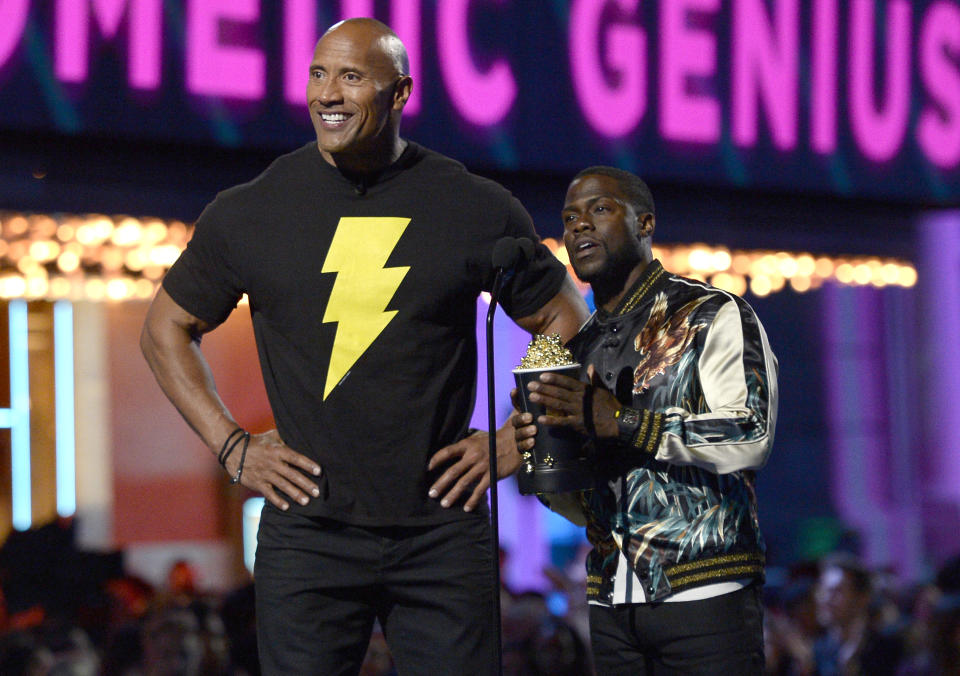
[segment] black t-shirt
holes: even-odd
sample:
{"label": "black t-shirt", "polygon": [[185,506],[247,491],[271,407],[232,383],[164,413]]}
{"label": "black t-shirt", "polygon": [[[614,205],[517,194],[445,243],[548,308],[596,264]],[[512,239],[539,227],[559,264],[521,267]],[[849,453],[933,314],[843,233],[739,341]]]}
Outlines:
{"label": "black t-shirt", "polygon": [[[395,164],[363,184],[353,182],[324,160],[314,142],[279,158],[255,180],[220,193],[199,218],[190,244],[163,280],[164,289],[184,310],[213,325],[224,321],[244,292],[248,295],[263,377],[279,432],[288,445],[322,464],[321,495],[304,508],[293,503],[290,509],[362,525],[427,524],[464,516],[460,508],[445,510],[427,496],[427,489],[443,469],[428,474],[426,466],[433,452],[465,436],[473,404],[477,361],[475,332],[477,296],[493,284],[491,256],[495,241],[504,236],[536,238],[531,219],[519,202],[498,184],[468,173],[463,165],[411,142]],[[531,315],[559,291],[566,271],[541,243],[532,259],[508,280],[500,300],[511,317]]]}

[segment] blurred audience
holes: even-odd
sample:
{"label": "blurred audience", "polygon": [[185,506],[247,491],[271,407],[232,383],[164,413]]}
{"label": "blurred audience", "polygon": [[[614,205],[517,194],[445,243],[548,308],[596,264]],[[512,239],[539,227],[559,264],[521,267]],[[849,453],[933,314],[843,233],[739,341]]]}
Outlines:
{"label": "blurred audience", "polygon": [[821,676],[842,676],[856,674],[875,676],[896,676],[903,654],[901,637],[890,631],[889,617],[875,611],[882,599],[876,595],[870,571],[853,556],[839,554],[823,560],[816,594],[818,617],[824,630],[813,645],[817,673]]}
{"label": "blurred audience", "polygon": [[808,676],[815,673],[814,644],[822,631],[817,616],[815,595],[816,579],[807,573],[794,571],[783,588],[767,594],[764,622],[764,630],[767,673],[779,676]]}
{"label": "blurred audience", "polygon": [[[203,593],[195,567],[187,560],[174,561],[159,587],[119,571],[116,554],[94,559],[70,550],[67,545],[70,523],[60,523],[40,528],[40,533],[20,534],[0,547],[0,676],[258,676],[253,587],[250,581],[221,596]],[[850,553],[833,553],[816,561],[799,563],[770,577],[765,593],[766,674],[781,676],[960,676],[960,554],[941,568],[934,579],[907,586],[889,570],[871,570]],[[503,673],[509,676],[588,676],[592,674],[583,590],[585,575],[581,550],[572,550],[542,572],[553,588],[541,591],[502,589]],[[379,625],[375,627],[360,676],[397,676],[390,653]],[[29,586],[45,581],[39,570],[54,577],[59,595]],[[58,559],[86,569],[55,572]],[[80,594],[72,599],[66,582],[74,582]]]}
{"label": "blurred audience", "polygon": [[957,556],[941,569],[936,578],[936,585],[940,595],[933,609],[930,625],[931,630],[930,661],[933,669],[932,673],[950,676],[960,676],[960,556]]}

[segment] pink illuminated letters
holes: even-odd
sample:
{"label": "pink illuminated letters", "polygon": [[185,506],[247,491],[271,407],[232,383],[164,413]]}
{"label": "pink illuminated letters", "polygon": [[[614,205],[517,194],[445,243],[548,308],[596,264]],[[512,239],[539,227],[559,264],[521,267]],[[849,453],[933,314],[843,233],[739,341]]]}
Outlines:
{"label": "pink illuminated letters", "polygon": [[957,167],[960,162],[960,70],[960,8],[948,2],[938,2],[930,9],[923,22],[919,39],[920,75],[933,101],[921,112],[917,129],[917,140],[924,153],[935,164],[945,169]]}
{"label": "pink illuminated letters", "polygon": [[721,0],[677,0],[660,3],[660,78],[659,121],[662,135],[668,140],[703,143],[715,143],[720,139],[721,127],[720,106],[716,98],[705,92],[695,92],[692,78],[713,78],[716,74],[716,37],[708,31],[688,25],[688,16],[691,12],[712,13],[719,9]]}
{"label": "pink illuminated letters", "polygon": [[797,144],[798,52],[798,0],[777,0],[773,5],[773,28],[768,18],[763,0],[736,0],[733,5],[732,54],[732,124],[734,141],[743,147],[756,145],[758,132],[758,103],[762,100],[768,113],[768,120],[775,145],[782,150],[792,150]]}
{"label": "pink illuminated letters", "polygon": [[424,81],[421,76],[421,23],[420,0],[393,0],[391,6],[391,16],[390,25],[405,45],[410,63],[410,72],[414,85],[409,99],[403,113],[408,116],[415,116],[420,112]]}
{"label": "pink illuminated letters", "polygon": [[0,69],[4,66],[9,58],[16,50],[20,42],[29,12],[29,0],[9,0],[3,4],[3,11],[0,17]]}
{"label": "pink illuminated letters", "polygon": [[309,66],[318,37],[318,32],[316,27],[317,5],[316,0],[284,0],[283,19],[284,31],[283,52],[284,74],[284,99],[288,104],[306,106],[305,92]]}
{"label": "pink illuminated letters", "polygon": [[135,89],[154,90],[159,88],[161,80],[162,30],[162,0],[57,0],[55,14],[55,34],[57,48],[55,52],[54,67],[56,76],[63,82],[83,83],[88,77],[89,59],[88,51],[91,10],[102,35],[107,39],[117,36],[122,20],[126,14],[128,30],[128,83]]}
{"label": "pink illuminated letters", "polygon": [[468,122],[483,127],[495,125],[504,119],[511,109],[517,94],[517,86],[509,65],[505,59],[497,58],[486,73],[479,72],[471,58],[469,46],[468,19],[470,0],[445,0],[437,4],[438,19],[437,24],[439,62],[441,73],[450,98],[459,114]]}
{"label": "pink illuminated letters", "polygon": [[186,53],[186,83],[190,92],[197,95],[223,97],[244,100],[259,100],[265,97],[265,56],[260,50],[252,47],[235,45],[225,45],[220,42],[221,24],[227,21],[239,23],[256,23],[259,17],[259,0],[187,0]]}
{"label": "pink illuminated letters", "polygon": [[[606,5],[614,5],[621,13],[636,13],[640,0],[574,0],[570,12],[569,35],[571,72],[577,101],[586,119],[593,129],[606,137],[622,137],[633,131],[643,117],[646,107],[646,35],[637,26],[624,23],[614,24],[605,29],[601,25],[601,17]],[[608,67],[618,83],[613,85],[605,71]],[[606,47],[601,56],[601,44]]]}
{"label": "pink illuminated letters", "polygon": [[[886,165],[862,174],[882,180],[921,168],[954,195],[960,163],[960,0],[584,0],[523,2],[515,0],[113,0],[0,0],[0,86],[22,94],[25,81],[36,101],[75,104],[110,85],[117,62],[126,69],[127,88],[149,93],[184,83],[189,95],[229,100],[220,110],[247,120],[276,108],[271,96],[303,109],[309,62],[324,22],[381,13],[407,46],[414,88],[404,114],[416,117],[426,94],[437,103],[436,115],[452,110],[457,120],[475,128],[496,127],[512,114],[519,96],[536,97],[546,87],[554,87],[559,107],[522,106],[523,118],[515,113],[510,125],[524,133],[548,115],[557,116],[550,128],[569,124],[571,144],[596,142],[624,153],[639,152],[638,161],[657,160],[651,153],[667,154],[665,165],[671,172],[693,158],[716,162],[722,143],[724,160],[742,164],[748,181],[762,162],[784,159],[840,169],[849,179],[867,164]],[[555,29],[556,20],[541,21],[538,12],[549,6],[569,8],[566,27],[555,34],[534,36],[529,47],[510,54],[499,36]],[[160,105],[207,115],[209,106],[184,104],[181,92],[164,91],[162,97],[142,95],[129,98],[139,107]],[[500,9],[507,19],[482,44],[473,20]],[[288,110],[290,124],[308,126],[305,110]],[[546,40],[565,45],[566,52],[551,46],[544,55],[533,50]],[[518,73],[539,80],[526,90],[518,88]],[[93,71],[96,87],[57,87],[58,83],[84,85]],[[93,111],[92,128],[113,122]],[[433,63],[421,63],[426,39]],[[282,35],[263,35],[276,27]]]}
{"label": "pink illuminated letters", "polygon": [[374,0],[340,0],[341,9],[340,18],[345,19],[353,17],[372,17],[374,13]]}
{"label": "pink illuminated letters", "polygon": [[874,0],[852,0],[850,21],[850,55],[849,90],[851,123],[853,135],[860,149],[866,157],[877,162],[887,161],[896,155],[902,144],[907,128],[910,98],[910,4],[905,0],[892,0],[887,4],[886,49],[880,62],[885,64],[884,90],[879,107],[875,106],[874,31]]}
{"label": "pink illuminated letters", "polygon": [[810,79],[811,83],[810,103],[811,123],[811,146],[815,152],[822,154],[832,153],[837,147],[837,43],[838,39],[837,0],[813,0]]}

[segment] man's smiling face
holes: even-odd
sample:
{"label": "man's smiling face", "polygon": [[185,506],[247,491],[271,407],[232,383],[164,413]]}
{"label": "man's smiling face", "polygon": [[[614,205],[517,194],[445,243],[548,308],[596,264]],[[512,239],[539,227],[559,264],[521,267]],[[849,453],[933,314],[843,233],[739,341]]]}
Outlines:
{"label": "man's smiling face", "polygon": [[336,165],[334,155],[354,156],[375,155],[388,146],[391,136],[389,128],[392,112],[401,110],[404,101],[395,96],[398,81],[402,75],[385,47],[383,35],[367,25],[346,23],[331,30],[318,42],[310,68],[307,99],[320,150],[328,161]]}

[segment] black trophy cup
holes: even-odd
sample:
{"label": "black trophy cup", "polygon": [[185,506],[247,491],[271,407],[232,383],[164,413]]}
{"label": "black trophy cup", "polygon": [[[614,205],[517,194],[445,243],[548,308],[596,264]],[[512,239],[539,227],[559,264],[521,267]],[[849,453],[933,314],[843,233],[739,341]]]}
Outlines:
{"label": "black trophy cup", "polygon": [[583,436],[567,427],[548,426],[536,423],[538,416],[550,414],[543,405],[529,400],[528,383],[539,380],[541,374],[549,372],[577,378],[581,368],[578,364],[539,368],[520,368],[513,371],[522,402],[524,412],[531,413],[537,426],[534,448],[523,454],[523,463],[516,476],[520,494],[562,493],[593,488],[593,461],[588,457]]}

